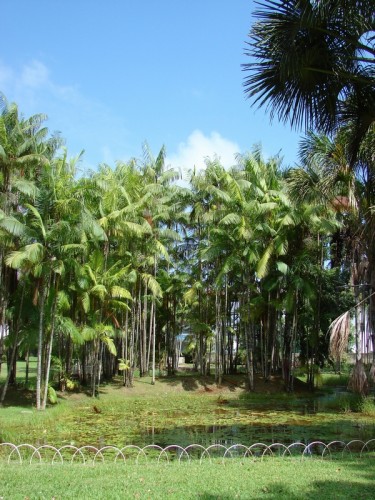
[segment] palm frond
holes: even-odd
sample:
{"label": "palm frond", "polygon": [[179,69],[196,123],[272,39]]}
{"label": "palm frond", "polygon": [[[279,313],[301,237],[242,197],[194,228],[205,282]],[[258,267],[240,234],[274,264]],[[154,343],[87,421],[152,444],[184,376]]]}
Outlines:
{"label": "palm frond", "polygon": [[23,235],[27,230],[26,226],[21,222],[15,218],[11,216],[5,216],[1,218],[0,219],[0,227],[2,228],[8,233],[13,236],[19,237]]}
{"label": "palm frond", "polygon": [[44,254],[44,247],[39,243],[32,243],[34,244],[27,245],[18,251],[14,251],[7,255],[5,261],[8,266],[16,269],[20,269],[25,265],[38,263],[42,261]]}
{"label": "palm frond", "polygon": [[82,345],[84,343],[85,337],[83,333],[74,323],[71,318],[62,316],[58,316],[56,322],[56,331],[60,333],[66,337],[70,337],[74,343],[74,344],[78,345]]}
{"label": "palm frond", "polygon": [[144,283],[148,288],[154,297],[158,297],[160,298],[163,296],[163,292],[157,280],[150,274],[146,273],[142,273],[142,280]]}
{"label": "palm frond", "polygon": [[236,213],[228,213],[230,214],[226,214],[220,221],[220,225],[236,225],[241,223],[242,219],[241,215]]}
{"label": "palm frond", "polygon": [[36,227],[39,229],[44,241],[46,238],[46,229],[43,221],[41,215],[37,209],[37,208],[30,204],[25,204],[25,206],[33,215],[33,221]]}
{"label": "palm frond", "polygon": [[333,321],[330,325],[328,331],[329,336],[330,334],[329,347],[329,352],[333,359],[339,360],[347,349],[350,332],[350,311],[346,311]]}
{"label": "palm frond", "polygon": [[273,242],[271,242],[264,252],[262,256],[257,265],[257,271],[256,271],[259,278],[264,278],[268,272],[271,256],[272,256],[274,251],[274,247]]}
{"label": "palm frond", "polygon": [[122,287],[115,285],[117,286],[113,286],[110,291],[112,297],[117,298],[123,299],[132,300],[132,296],[130,292],[126,289]]}
{"label": "palm frond", "polygon": [[90,297],[88,293],[86,292],[85,292],[82,294],[81,301],[83,309],[86,314],[90,311]]}
{"label": "palm frond", "polygon": [[106,347],[107,349],[110,353],[111,354],[115,356],[117,355],[117,350],[113,339],[106,335],[102,335],[100,338],[100,339]]}
{"label": "palm frond", "polygon": [[24,178],[21,178],[17,177],[13,179],[12,180],[12,185],[16,190],[32,199],[35,199],[39,191],[34,182],[28,180]]}
{"label": "palm frond", "polygon": [[104,300],[108,292],[106,287],[104,285],[100,284],[95,284],[91,289],[91,293],[96,296],[97,296],[102,300]]}

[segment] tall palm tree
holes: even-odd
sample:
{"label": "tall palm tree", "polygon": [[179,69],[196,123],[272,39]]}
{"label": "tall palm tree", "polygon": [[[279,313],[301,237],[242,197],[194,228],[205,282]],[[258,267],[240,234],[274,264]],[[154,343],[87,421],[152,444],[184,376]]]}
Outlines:
{"label": "tall palm tree", "polygon": [[[368,208],[374,198],[373,167],[369,149],[365,149],[365,145],[370,139],[370,133],[367,134],[360,148],[361,162],[355,164],[355,169],[351,168],[348,149],[346,129],[341,129],[333,140],[324,135],[309,134],[301,143],[300,154],[302,168],[291,170],[288,174],[288,185],[291,196],[301,202],[326,205],[326,210],[334,211],[339,225],[336,231],[331,234],[326,246],[329,251],[325,258],[330,259],[332,271],[337,272],[337,277],[347,275],[350,281],[342,284],[349,287],[356,303],[363,305],[367,302],[370,315],[374,303],[371,288],[373,253],[373,215]],[[360,360],[362,351],[359,339],[366,335],[364,316],[363,307],[355,307],[355,331],[357,360],[354,379],[361,380],[367,378]],[[349,321],[346,329],[339,329],[340,322],[333,321],[331,329],[331,354],[338,362],[343,349],[347,344],[348,337],[344,338],[349,332]],[[335,317],[342,312],[337,307],[334,313]],[[337,292],[337,299],[340,304],[340,294]],[[357,391],[355,382],[351,387]]]}
{"label": "tall palm tree", "polygon": [[[60,289],[65,268],[65,263],[69,263],[69,273],[72,268],[71,262],[72,258],[71,251],[81,246],[82,236],[82,228],[79,229],[80,217],[77,213],[72,195],[75,183],[74,179],[75,167],[74,161],[68,163],[65,152],[60,158],[54,158],[38,173],[40,184],[34,204],[23,204],[22,209],[7,217],[3,217],[0,224],[10,234],[18,236],[19,240],[18,248],[8,253],[6,257],[6,263],[10,268],[19,270],[21,285],[27,277],[32,283],[34,291],[33,303],[39,307],[39,321],[37,379],[37,409],[45,409],[47,399],[49,376],[55,329],[55,321]],[[41,393],[43,372],[45,377],[43,399]],[[44,357],[42,355],[44,348],[46,353]]]}
{"label": "tall palm tree", "polygon": [[351,122],[353,126],[350,142],[351,162],[356,158],[363,138],[375,120],[375,39],[374,35],[375,23],[373,3],[368,1],[346,0],[263,0],[255,14],[256,21],[251,28],[247,55],[254,59],[242,67],[249,74],[244,83],[247,96],[255,99],[256,104],[269,106],[272,115],[285,122],[289,121],[293,127],[315,128],[324,133],[332,132],[339,126]]}
{"label": "tall palm tree", "polygon": [[10,267],[33,276],[35,297],[38,304],[39,312],[39,333],[38,340],[36,401],[37,409],[42,409],[41,391],[42,377],[42,351],[46,327],[45,323],[47,298],[50,291],[54,286],[54,275],[63,273],[63,265],[62,261],[58,259],[56,253],[53,248],[56,243],[53,237],[58,231],[48,226],[37,209],[31,205],[26,205],[27,215],[28,220],[25,224],[23,230],[24,245],[17,250],[10,252],[6,258],[6,264]]}

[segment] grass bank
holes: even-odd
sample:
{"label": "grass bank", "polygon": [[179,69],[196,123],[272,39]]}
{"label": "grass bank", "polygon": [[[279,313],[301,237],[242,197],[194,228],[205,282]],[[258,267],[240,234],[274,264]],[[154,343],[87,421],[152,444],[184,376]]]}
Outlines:
{"label": "grass bank", "polygon": [[136,465],[132,464],[103,464],[92,466],[68,465],[55,466],[9,465],[0,467],[0,497],[7,499],[80,499],[103,498],[107,500],[128,498],[149,499],[167,498],[190,499],[196,498],[209,499],[247,499],[252,498],[281,499],[307,499],[326,498],[345,499],[349,498],[366,499],[373,498],[375,470],[375,463],[374,459],[348,460],[285,460],[273,458],[268,460],[254,462],[250,460],[227,460],[225,464],[193,462],[179,465],[175,463],[165,465],[157,464]]}

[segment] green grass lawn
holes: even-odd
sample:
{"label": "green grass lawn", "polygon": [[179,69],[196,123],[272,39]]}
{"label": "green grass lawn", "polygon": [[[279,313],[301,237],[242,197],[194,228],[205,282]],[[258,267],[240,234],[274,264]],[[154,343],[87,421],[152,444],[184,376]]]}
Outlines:
{"label": "green grass lawn", "polygon": [[[29,364],[29,389],[35,388],[36,375],[37,369],[37,357],[30,357]],[[26,376],[26,362],[20,359],[17,363],[17,367],[16,382],[21,385],[24,385]],[[0,380],[0,385],[4,382],[7,376],[7,366],[6,362],[1,363]]]}
{"label": "green grass lawn", "polygon": [[260,498],[273,499],[314,499],[318,498],[333,499],[369,499],[374,497],[375,459],[351,460],[317,460],[273,459],[255,462],[251,460],[229,460],[224,463],[206,463],[192,462],[179,465],[175,463],[166,465],[151,463],[145,465],[123,464],[101,464],[93,466],[69,465],[40,466],[36,465],[8,465],[0,467],[0,497],[14,500],[27,498],[32,499],[155,499],[159,498],[190,499],[196,498],[209,499],[256,499]]}

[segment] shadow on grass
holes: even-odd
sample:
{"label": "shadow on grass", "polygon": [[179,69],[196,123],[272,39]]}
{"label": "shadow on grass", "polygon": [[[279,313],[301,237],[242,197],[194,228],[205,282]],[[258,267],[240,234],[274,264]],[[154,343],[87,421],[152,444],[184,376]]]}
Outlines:
{"label": "shadow on grass", "polygon": [[234,377],[224,377],[220,385],[216,384],[214,376],[203,376],[196,374],[192,374],[186,375],[182,374],[180,375],[159,377],[157,381],[173,387],[181,386],[186,391],[196,391],[200,389],[206,392],[220,392],[221,389],[224,388],[234,393],[239,388],[243,388],[244,384],[244,380],[243,376]]}
{"label": "shadow on grass", "polygon": [[367,467],[364,470],[364,464],[360,460],[350,463],[338,463],[337,469],[332,473],[340,475],[351,469],[350,476],[356,476],[357,480],[353,481],[346,479],[315,480],[310,477],[306,477],[305,484],[301,484],[300,479],[294,480],[293,475],[287,475],[284,481],[279,481],[265,480],[258,488],[256,487],[248,492],[240,490],[237,495],[215,495],[210,492],[203,492],[199,494],[199,498],[206,500],[211,500],[218,499],[227,500],[240,497],[245,498],[285,499],[292,500],[324,498],[331,499],[346,499],[350,498],[363,499],[370,499],[374,498],[374,491],[375,463],[368,468],[368,460],[366,463]]}
{"label": "shadow on grass", "polygon": [[[324,498],[329,499],[346,499],[350,498],[365,499],[370,499],[374,498],[374,494],[373,490],[374,486],[373,481],[368,480],[366,483],[357,483],[345,481],[318,481],[308,488],[309,491],[295,492],[293,487],[289,487],[282,483],[277,483],[269,484],[259,489],[258,492],[254,492],[247,498],[254,498],[300,500],[301,498],[308,499]],[[210,493],[203,493],[198,496],[203,500],[232,500],[237,497],[230,495],[222,495],[218,496]]]}
{"label": "shadow on grass", "polygon": [[[12,386],[8,389],[6,397],[3,403],[3,407],[17,406],[22,407],[29,407],[35,405],[35,391],[30,390],[23,388],[15,388]],[[2,390],[2,386],[0,386],[0,394]]]}

